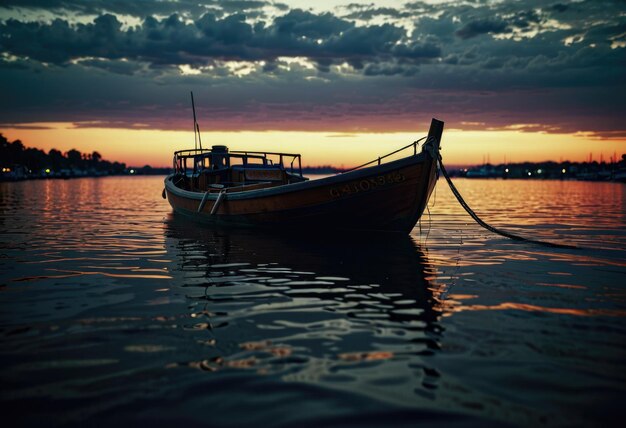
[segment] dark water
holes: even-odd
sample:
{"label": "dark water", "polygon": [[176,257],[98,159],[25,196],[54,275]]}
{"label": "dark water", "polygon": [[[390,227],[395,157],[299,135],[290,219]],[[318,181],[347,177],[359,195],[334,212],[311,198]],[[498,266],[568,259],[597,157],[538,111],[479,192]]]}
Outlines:
{"label": "dark water", "polygon": [[55,426],[110,426],[115,423],[160,426],[366,426],[436,424],[459,426],[599,426],[616,423],[625,416],[626,382],[626,186],[620,184],[532,181],[456,180],[467,201],[488,221],[512,231],[585,247],[579,250],[551,249],[512,242],[478,228],[461,210],[441,180],[429,212],[410,237],[382,238],[371,235],[331,237],[207,229],[178,220],[161,197],[162,179],[137,177],[0,183],[0,406],[4,423]]}

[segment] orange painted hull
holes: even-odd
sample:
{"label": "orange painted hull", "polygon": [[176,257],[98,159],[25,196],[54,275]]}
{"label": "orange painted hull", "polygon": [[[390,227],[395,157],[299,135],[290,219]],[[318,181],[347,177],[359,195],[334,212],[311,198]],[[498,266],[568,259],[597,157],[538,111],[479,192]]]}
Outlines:
{"label": "orange painted hull", "polygon": [[370,230],[408,233],[416,224],[424,210],[437,179],[436,161],[428,151],[419,154],[378,166],[363,169],[322,179],[264,189],[227,194],[211,215],[217,200],[217,194],[209,194],[204,205],[200,205],[205,193],[185,191],[174,186],[171,175],[165,181],[167,198],[176,213],[182,214],[203,222],[225,226],[234,225],[277,228],[288,228],[330,230]]}

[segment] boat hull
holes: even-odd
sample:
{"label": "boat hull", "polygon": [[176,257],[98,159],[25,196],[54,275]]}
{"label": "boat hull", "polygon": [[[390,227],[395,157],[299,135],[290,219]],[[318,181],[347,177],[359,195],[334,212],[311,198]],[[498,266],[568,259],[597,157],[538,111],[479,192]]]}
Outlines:
{"label": "boat hull", "polygon": [[223,226],[245,226],[275,228],[296,228],[302,230],[367,230],[408,233],[416,224],[424,210],[437,179],[436,159],[426,150],[419,154],[385,164],[317,180],[285,185],[266,189],[233,193],[217,203],[219,195],[185,191],[173,185],[171,175],[164,181],[167,198],[175,212],[203,222]]}

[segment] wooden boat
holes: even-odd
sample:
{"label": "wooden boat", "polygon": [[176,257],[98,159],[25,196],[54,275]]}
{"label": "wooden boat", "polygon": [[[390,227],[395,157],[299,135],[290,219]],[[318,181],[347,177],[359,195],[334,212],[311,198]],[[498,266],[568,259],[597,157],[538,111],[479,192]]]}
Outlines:
{"label": "wooden boat", "polygon": [[[316,180],[309,180],[302,175],[300,154],[261,152],[230,151],[224,146],[213,146],[211,150],[205,149],[180,150],[174,153],[174,172],[165,179],[164,193],[175,212],[203,222],[225,226],[247,226],[277,228],[296,228],[302,230],[364,230],[409,233],[423,213],[438,178],[437,166],[443,123],[433,118],[426,142],[418,153],[419,140],[407,146],[346,172]],[[410,150],[407,156],[384,163],[388,157]]]}

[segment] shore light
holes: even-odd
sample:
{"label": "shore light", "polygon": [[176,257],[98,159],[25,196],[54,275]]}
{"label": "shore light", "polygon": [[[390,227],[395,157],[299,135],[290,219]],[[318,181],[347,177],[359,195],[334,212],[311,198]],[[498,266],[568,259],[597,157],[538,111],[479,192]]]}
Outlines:
{"label": "shore light", "polygon": [[507,167],[505,170],[505,173],[509,173],[509,169]]}
{"label": "shore light", "polygon": [[48,168],[46,168],[45,171],[46,174],[48,174],[52,171]]}
{"label": "shore light", "polygon": [[564,174],[566,173],[566,169],[564,167],[561,172]]}
{"label": "shore light", "polygon": [[529,170],[528,175],[529,176],[533,175],[532,174]]}

